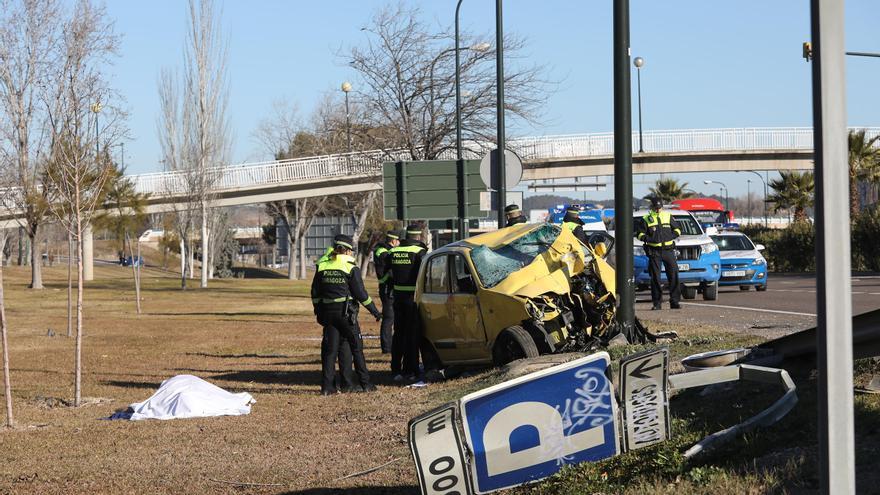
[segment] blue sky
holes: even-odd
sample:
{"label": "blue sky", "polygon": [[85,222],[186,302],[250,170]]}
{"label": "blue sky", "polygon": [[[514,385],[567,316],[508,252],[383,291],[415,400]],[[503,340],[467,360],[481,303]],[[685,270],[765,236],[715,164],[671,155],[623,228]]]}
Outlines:
{"label": "blue sky", "polygon": [[[741,0],[734,2],[695,0],[632,0],[632,53],[647,60],[642,72],[643,117],[645,130],[723,127],[810,126],[810,65],[801,58],[801,43],[809,38],[809,0]],[[229,47],[230,113],[234,135],[233,159],[237,162],[266,158],[250,134],[278,98],[293,100],[307,116],[324,92],[337,90],[341,81],[357,78],[335,55],[337,50],[363,42],[365,34],[360,30],[385,0],[345,0],[333,2],[265,0],[220,2]],[[611,0],[507,0],[504,5],[505,32],[515,32],[528,38],[527,60],[548,66],[547,78],[560,82],[556,91],[549,97],[541,126],[509,128],[511,136],[607,132],[613,129]],[[182,0],[153,0],[149,2],[110,0],[106,6],[122,39],[121,56],[110,70],[115,86],[127,100],[132,138],[125,149],[130,174],[159,170],[156,119],[158,114],[157,77],[161,67],[181,67],[186,27],[186,3]],[[875,87],[880,78],[880,59],[847,58],[848,118],[851,125],[880,125],[880,102]],[[875,0],[847,0],[847,50],[880,52],[880,33],[875,25],[880,16],[880,3]],[[462,6],[462,28],[494,37],[494,1],[465,0]],[[405,1],[421,6],[427,20],[439,26],[452,25],[456,0]],[[726,181],[733,195],[745,194],[746,174],[691,174],[681,177],[702,193],[704,177]],[[634,193],[643,195],[652,177],[638,178]]]}

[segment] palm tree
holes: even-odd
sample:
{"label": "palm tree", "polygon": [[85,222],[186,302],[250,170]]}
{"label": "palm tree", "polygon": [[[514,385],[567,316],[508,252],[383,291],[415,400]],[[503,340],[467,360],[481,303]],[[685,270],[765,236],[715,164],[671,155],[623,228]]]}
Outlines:
{"label": "palm tree", "polygon": [[860,212],[860,203],[858,195],[858,182],[865,181],[875,184],[880,183],[880,141],[880,135],[870,138],[866,138],[866,131],[862,129],[857,131],[850,131],[848,138],[848,156],[850,187],[850,212],[851,218],[855,218]]}
{"label": "palm tree", "polygon": [[775,191],[766,199],[774,204],[774,211],[794,208],[794,221],[803,221],[807,219],[806,208],[813,206],[814,176],[813,172],[781,171],[780,178],[771,180],[768,185]]}
{"label": "palm tree", "polygon": [[693,192],[684,192],[689,183],[686,182],[679,184],[678,180],[671,178],[664,179],[662,178],[656,181],[654,187],[650,187],[649,190],[652,196],[660,198],[664,203],[667,203],[677,199],[689,198],[695,196]]}

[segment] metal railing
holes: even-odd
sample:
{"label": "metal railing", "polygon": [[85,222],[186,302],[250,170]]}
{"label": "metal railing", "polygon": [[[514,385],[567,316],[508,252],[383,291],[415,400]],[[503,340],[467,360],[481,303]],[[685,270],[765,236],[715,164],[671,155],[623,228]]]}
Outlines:
{"label": "metal railing", "polygon": [[[217,167],[208,170],[208,182],[215,192],[265,187],[273,185],[322,180],[345,177],[360,177],[373,180],[381,174],[381,164],[387,161],[406,160],[409,156],[407,151],[369,151]],[[812,150],[812,128],[784,128],[749,128],[677,130],[645,132],[643,136],[644,149],[649,153],[671,153],[779,150]],[[508,141],[508,146],[526,162],[538,160],[606,156],[613,156],[613,133],[567,135],[512,139]],[[130,176],[137,191],[163,197],[183,195],[189,190],[187,184],[192,178],[184,171],[173,171]],[[481,150],[490,149],[490,144],[470,142],[468,157],[478,157]],[[869,137],[880,135],[880,127],[865,128]],[[639,138],[638,133],[633,133],[633,149],[637,147]],[[455,159],[451,151],[440,156],[445,159]]]}

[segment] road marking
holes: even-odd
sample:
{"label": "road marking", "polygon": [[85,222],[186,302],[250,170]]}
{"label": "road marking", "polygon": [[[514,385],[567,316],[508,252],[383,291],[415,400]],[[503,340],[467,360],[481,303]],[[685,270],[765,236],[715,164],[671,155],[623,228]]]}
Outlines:
{"label": "road marking", "polygon": [[783,314],[802,316],[816,317],[816,314],[777,310],[743,307],[713,304],[693,303],[687,303],[683,302],[680,304],[694,306],[712,307],[750,311]]}

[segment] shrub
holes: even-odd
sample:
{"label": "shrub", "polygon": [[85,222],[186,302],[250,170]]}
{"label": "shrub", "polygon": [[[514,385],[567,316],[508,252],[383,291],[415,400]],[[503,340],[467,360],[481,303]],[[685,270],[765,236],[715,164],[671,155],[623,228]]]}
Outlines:
{"label": "shrub", "polygon": [[857,270],[880,271],[880,207],[876,206],[860,212],[853,220],[852,231],[852,245],[853,269]]}
{"label": "shrub", "polygon": [[771,269],[778,272],[808,272],[815,271],[815,229],[813,223],[806,221],[792,223],[788,228],[779,230],[767,238],[765,245],[767,247],[766,256]]}

